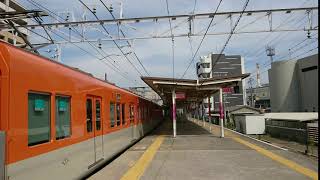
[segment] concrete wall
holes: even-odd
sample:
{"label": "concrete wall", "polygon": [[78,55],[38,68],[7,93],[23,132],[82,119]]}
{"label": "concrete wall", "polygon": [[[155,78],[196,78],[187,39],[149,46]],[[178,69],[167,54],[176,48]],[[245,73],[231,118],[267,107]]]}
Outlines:
{"label": "concrete wall", "polygon": [[300,95],[299,88],[299,84],[297,72],[297,66],[296,61],[291,60],[289,61],[280,61],[272,63],[271,68],[268,73],[269,73],[270,100],[271,108],[271,112],[295,112],[300,110],[300,105],[298,96]]}
{"label": "concrete wall", "polygon": [[271,68],[268,73],[269,73],[270,87],[270,94],[271,112],[307,112],[318,111],[318,54],[310,56],[297,60],[293,60],[276,62],[272,63]]}
{"label": "concrete wall", "polygon": [[298,70],[301,92],[300,90],[301,96],[301,111],[308,111],[306,112],[318,111],[318,54],[315,55],[310,57],[309,57],[301,59],[298,61]]}

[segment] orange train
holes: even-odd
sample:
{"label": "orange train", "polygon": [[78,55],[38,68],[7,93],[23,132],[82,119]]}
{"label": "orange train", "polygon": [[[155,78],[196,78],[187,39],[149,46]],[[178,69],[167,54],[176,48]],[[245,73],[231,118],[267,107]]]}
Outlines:
{"label": "orange train", "polygon": [[93,77],[86,73],[12,46],[4,42],[0,42],[0,175],[0,179],[78,179],[85,176],[124,149],[131,145],[145,134],[153,129],[163,119],[162,108],[156,104],[126,90]]}

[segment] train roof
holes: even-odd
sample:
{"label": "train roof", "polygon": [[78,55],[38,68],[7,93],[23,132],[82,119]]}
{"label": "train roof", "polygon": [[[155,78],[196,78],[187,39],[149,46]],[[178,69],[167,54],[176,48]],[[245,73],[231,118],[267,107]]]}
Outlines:
{"label": "train roof", "polygon": [[6,42],[2,40],[0,40],[0,46],[1,44],[3,45],[7,47],[8,47],[21,51],[23,51],[32,55],[39,57],[43,60],[65,67],[73,71],[75,71],[91,78],[100,82],[107,84],[116,88],[118,88],[118,90],[125,91],[123,92],[129,93],[143,99],[147,101],[149,101],[155,104],[157,104],[149,99],[146,98],[129,90],[118,86],[117,85],[110,82],[105,81],[95,77],[91,74],[82,70],[81,69],[70,66],[67,65],[53,60],[39,54],[34,53],[18,47],[13,46],[13,45]]}

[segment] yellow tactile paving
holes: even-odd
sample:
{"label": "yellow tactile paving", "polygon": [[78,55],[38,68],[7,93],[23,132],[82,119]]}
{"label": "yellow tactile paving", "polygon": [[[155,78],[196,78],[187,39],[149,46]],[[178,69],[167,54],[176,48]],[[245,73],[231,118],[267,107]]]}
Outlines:
{"label": "yellow tactile paving", "polygon": [[164,139],[164,137],[162,136],[158,136],[155,140],[144,153],[136,163],[136,164],[127,171],[121,179],[122,180],[135,180],[140,179],[146,169],[151,162],[157,151],[160,147]]}
{"label": "yellow tactile paving", "polygon": [[317,172],[314,171],[304,167],[294,162],[280,156],[275,154],[270,151],[253,144],[246,141],[240,138],[236,137],[232,137],[234,140],[255,150],[260,153],[282,164],[296,171],[309,177],[313,179],[318,179],[318,175]]}
{"label": "yellow tactile paving", "polygon": [[[313,179],[318,179],[318,173],[310,169],[304,167],[294,162],[283,157],[273,153],[270,151],[256,145],[248,142],[238,137],[240,136],[228,131],[225,131],[225,135],[231,138],[240,143],[249,147],[266,156],[288,167],[296,171]],[[216,130],[218,130],[219,129],[215,126],[211,128],[213,128]]]}

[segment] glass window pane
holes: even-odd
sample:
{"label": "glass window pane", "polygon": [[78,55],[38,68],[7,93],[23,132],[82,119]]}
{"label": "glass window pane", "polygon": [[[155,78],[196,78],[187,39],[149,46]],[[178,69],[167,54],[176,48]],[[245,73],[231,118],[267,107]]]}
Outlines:
{"label": "glass window pane", "polygon": [[50,136],[50,113],[51,115],[50,108],[50,95],[31,93],[29,93],[28,96],[28,145],[30,146],[39,144],[47,142],[49,142]]}
{"label": "glass window pane", "polygon": [[87,132],[92,132],[92,101],[91,99],[87,99],[86,104],[86,116],[87,116],[86,118]]}
{"label": "glass window pane", "polygon": [[130,122],[133,122],[134,120],[134,106],[132,105],[131,104],[129,110],[131,111],[129,112],[130,116]]}
{"label": "glass window pane", "polygon": [[114,118],[115,112],[115,104],[111,102],[110,105],[110,126],[113,127],[115,126],[115,116]]}
{"label": "glass window pane", "polygon": [[116,105],[116,110],[117,118],[116,116],[117,120],[117,126],[120,126],[121,122],[120,121],[120,105],[118,102]]}
{"label": "glass window pane", "polygon": [[125,115],[125,104],[122,104],[122,124],[126,124]]}
{"label": "glass window pane", "polygon": [[68,97],[56,96],[56,117],[55,121],[56,133],[56,139],[62,139],[66,137],[70,137],[71,131],[71,118],[70,101],[70,97]]}
{"label": "glass window pane", "polygon": [[101,114],[100,111],[101,113],[100,108],[100,100],[96,100],[96,130],[100,130],[101,128]]}

